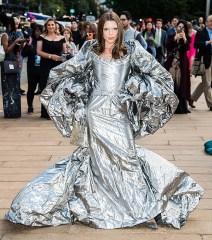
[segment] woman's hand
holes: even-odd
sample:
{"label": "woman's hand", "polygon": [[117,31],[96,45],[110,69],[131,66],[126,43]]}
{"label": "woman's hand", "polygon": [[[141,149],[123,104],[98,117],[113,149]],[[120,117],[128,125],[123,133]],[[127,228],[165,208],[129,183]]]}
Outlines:
{"label": "woman's hand", "polygon": [[23,42],[23,39],[21,38],[17,38],[17,40],[16,38],[14,42],[16,43],[14,44],[21,43]]}
{"label": "woman's hand", "polygon": [[72,56],[70,57],[74,57],[74,53],[73,49],[71,49],[67,52]]}
{"label": "woman's hand", "polygon": [[183,31],[180,33],[179,34],[180,38],[183,38],[184,40],[185,36],[185,32]]}
{"label": "woman's hand", "polygon": [[53,54],[48,54],[50,55],[49,59],[52,59],[54,61],[61,61],[61,57],[57,55]]}
{"label": "woman's hand", "polygon": [[179,32],[179,39],[183,39],[184,43],[188,42],[187,41],[187,39],[184,31],[183,30],[180,34]]}

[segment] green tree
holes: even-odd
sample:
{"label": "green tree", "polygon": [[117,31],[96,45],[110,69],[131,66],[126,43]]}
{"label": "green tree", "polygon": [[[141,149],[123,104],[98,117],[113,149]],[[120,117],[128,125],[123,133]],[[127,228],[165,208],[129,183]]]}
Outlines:
{"label": "green tree", "polygon": [[29,10],[29,11],[42,12],[42,13],[47,15],[59,17],[63,16],[66,12],[66,8],[63,0],[50,0],[52,1],[46,0],[31,0],[28,2]]}
{"label": "green tree", "polygon": [[64,0],[64,4],[65,4],[67,10],[68,10],[67,14],[69,14],[69,9],[75,9],[75,12],[84,12],[87,16],[91,11],[96,17],[97,15],[97,6],[94,0]]}
{"label": "green tree", "polygon": [[172,17],[177,15],[179,18],[183,18],[187,20],[191,20],[196,18],[200,16],[204,16],[205,6],[205,1],[193,0],[171,0],[173,1],[167,0],[134,0],[129,3],[129,0],[105,0],[105,4],[106,4],[108,8],[112,8],[115,12],[119,13],[124,10],[128,10],[132,15],[134,19],[151,17],[154,19],[159,17],[165,19],[171,19]]}

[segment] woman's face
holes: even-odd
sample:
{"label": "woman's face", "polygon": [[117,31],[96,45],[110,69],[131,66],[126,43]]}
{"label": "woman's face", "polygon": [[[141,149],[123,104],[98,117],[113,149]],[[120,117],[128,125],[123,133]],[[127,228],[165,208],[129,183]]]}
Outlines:
{"label": "woman's face", "polygon": [[184,31],[184,27],[185,28],[183,23],[179,23],[179,25],[177,27],[177,31]]}
{"label": "woman's face", "polygon": [[90,33],[90,25],[86,25],[86,29],[85,27],[86,33]]}
{"label": "woman's face", "polygon": [[48,33],[52,33],[55,32],[56,28],[55,22],[51,20],[49,21],[48,21],[46,26],[47,30]]}
{"label": "woman's face", "polygon": [[41,32],[39,28],[37,28],[36,30],[35,28],[35,33],[34,33],[36,38],[38,38],[41,34]]}
{"label": "woman's face", "polygon": [[13,17],[15,23],[15,27],[17,30],[19,26],[19,22],[18,18],[14,17]]}
{"label": "woman's face", "polygon": [[114,44],[118,37],[118,27],[116,22],[112,20],[113,21],[106,21],[103,27],[103,37],[106,43],[110,44]]}
{"label": "woman's face", "polygon": [[70,35],[69,31],[65,30],[63,34],[63,35],[67,41],[68,40],[70,39]]}
{"label": "woman's face", "polygon": [[152,23],[147,23],[146,25],[146,29],[149,30],[151,30],[153,27]]}
{"label": "woman's face", "polygon": [[172,21],[171,25],[173,25],[171,26],[175,28],[177,26],[178,20],[177,18],[173,18]]}
{"label": "woman's face", "polygon": [[75,30],[79,27],[78,26],[77,22],[73,21],[71,25],[71,27],[74,31]]}
{"label": "woman's face", "polygon": [[55,26],[56,30],[59,30],[60,28],[58,23],[56,23]]}

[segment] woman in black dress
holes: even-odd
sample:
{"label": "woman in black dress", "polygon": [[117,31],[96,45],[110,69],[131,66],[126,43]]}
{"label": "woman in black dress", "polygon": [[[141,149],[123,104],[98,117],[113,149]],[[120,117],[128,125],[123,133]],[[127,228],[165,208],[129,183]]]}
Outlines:
{"label": "woman in black dress", "polygon": [[[48,18],[50,19],[47,19],[44,25],[44,31],[43,33],[38,40],[37,45],[37,54],[42,57],[41,58],[40,64],[41,78],[41,92],[46,86],[48,77],[51,69],[62,63],[61,56],[62,54],[66,52],[66,43],[65,39],[56,29],[56,24],[54,19],[52,18]],[[44,118],[49,119],[49,116],[46,110],[42,105],[41,108],[41,118]]]}
{"label": "woman in black dress", "polygon": [[188,102],[192,108],[192,106],[190,103],[191,96],[190,95],[190,87],[191,83],[190,80],[189,61],[187,56],[187,52],[190,48],[190,43],[191,39],[189,35],[188,36],[188,31],[187,22],[183,20],[180,20],[177,25],[176,33],[169,35],[167,41],[167,51],[168,55],[167,60],[164,64],[164,66],[171,74],[174,81],[174,91],[177,96],[179,100],[179,103],[175,113],[182,114],[186,114],[191,112],[188,109]]}

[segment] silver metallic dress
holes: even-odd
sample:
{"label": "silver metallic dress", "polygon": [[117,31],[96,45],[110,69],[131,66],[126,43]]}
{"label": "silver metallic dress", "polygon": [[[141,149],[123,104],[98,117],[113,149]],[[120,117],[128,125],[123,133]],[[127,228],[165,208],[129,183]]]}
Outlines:
{"label": "silver metallic dress", "polygon": [[153,133],[170,119],[176,109],[178,101],[173,91],[173,82],[169,73],[147,52],[135,41],[125,42],[128,52],[121,60],[104,60],[92,51],[95,41],[88,41],[74,58],[52,69],[46,89],[42,93],[41,98],[57,128],[62,134],[81,146],[70,156],[56,163],[31,182],[22,190],[18,193],[6,215],[6,219],[16,223],[33,226],[54,226],[62,224],[71,224],[74,219],[92,227],[109,229],[133,226],[151,219],[160,214],[164,224],[171,225],[176,228],[180,228],[186,221],[190,212],[195,209],[203,193],[203,189],[186,173],[156,154],[142,147],[135,144],[134,139]]}

